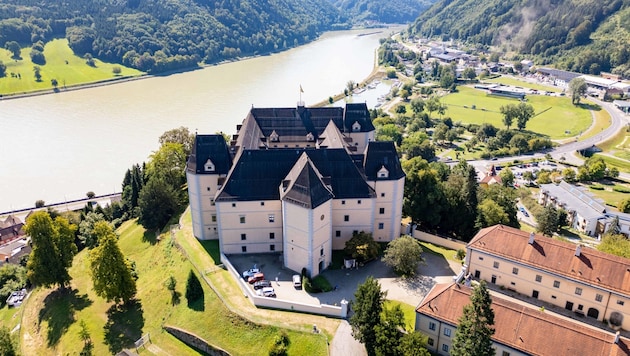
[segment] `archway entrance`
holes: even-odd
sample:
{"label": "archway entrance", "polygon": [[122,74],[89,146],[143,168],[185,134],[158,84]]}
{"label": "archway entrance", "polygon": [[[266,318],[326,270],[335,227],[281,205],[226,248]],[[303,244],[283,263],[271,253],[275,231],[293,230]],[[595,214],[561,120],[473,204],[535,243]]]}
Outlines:
{"label": "archway entrance", "polygon": [[597,309],[593,308],[589,308],[587,314],[588,317],[591,317],[597,319],[599,314],[599,311]]}

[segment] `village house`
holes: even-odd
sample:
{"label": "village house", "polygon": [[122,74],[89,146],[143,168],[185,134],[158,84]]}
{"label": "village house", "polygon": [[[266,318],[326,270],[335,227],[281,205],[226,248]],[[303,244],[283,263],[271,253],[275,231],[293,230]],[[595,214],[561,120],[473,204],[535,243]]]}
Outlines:
{"label": "village house", "polygon": [[[492,337],[493,345],[498,356],[537,355],[543,356],[552,355],[628,355],[630,340],[613,333],[599,329],[581,322],[573,321],[555,314],[499,294],[491,293],[492,307],[495,316],[493,327],[496,331]],[[441,355],[449,355],[452,350],[452,343],[464,306],[470,304],[471,287],[454,283],[436,284],[416,308],[415,330],[428,336],[428,350]]]}
{"label": "village house", "polygon": [[402,169],[393,142],[374,142],[375,131],[366,104],[346,104],[345,108],[333,107],[307,108],[299,104],[297,108],[252,108],[228,145],[222,135],[197,135],[187,166],[187,177],[194,235],[199,239],[218,239],[223,254],[282,253],[284,266],[296,271],[306,268],[313,278],[330,265],[333,250],[343,249],[346,241],[360,231],[371,233],[376,241],[391,241],[399,236],[405,175]]}
{"label": "village house", "polygon": [[630,260],[598,251],[594,249],[569,242],[561,241],[501,225],[496,225],[479,231],[467,246],[466,264],[468,273],[478,280],[482,279],[490,283],[532,298],[532,303],[539,301],[549,303],[565,309],[577,319],[588,318],[607,323],[612,327],[630,330],[630,318],[624,318],[630,311]]}

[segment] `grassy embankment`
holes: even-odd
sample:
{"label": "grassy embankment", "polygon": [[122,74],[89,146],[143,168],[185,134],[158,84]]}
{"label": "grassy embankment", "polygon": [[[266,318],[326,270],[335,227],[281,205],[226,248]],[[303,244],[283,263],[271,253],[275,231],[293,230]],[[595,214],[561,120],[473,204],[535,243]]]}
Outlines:
{"label": "grassy embankment", "polygon": [[[142,75],[143,72],[117,64],[106,63],[94,58],[95,66],[86,65],[86,60],[74,54],[69,47],[66,39],[55,39],[45,44],[44,55],[46,59],[46,64],[40,65],[42,78],[39,82],[35,79],[33,67],[37,65],[30,60],[31,48],[23,48],[21,52],[21,59],[17,61],[11,58],[11,52],[0,47],[0,59],[7,67],[6,76],[0,79],[0,95],[24,94],[33,92],[53,89],[52,78],[57,80],[59,89],[63,90],[64,86],[70,87],[72,86]],[[113,73],[114,66],[120,68],[121,72],[117,74]]]}
{"label": "grassy embankment", "polygon": [[[134,221],[125,223],[118,231],[120,235],[119,244],[126,257],[135,262],[138,275],[138,303],[128,310],[122,310],[114,307],[94,294],[88,272],[86,250],[78,254],[70,271],[72,278],[72,293],[62,293],[48,289],[36,289],[26,304],[22,325],[22,354],[76,354],[82,350],[83,343],[79,336],[80,322],[84,320],[94,345],[94,354],[111,354],[131,345],[142,335],[149,333],[152,341],[146,348],[139,348],[140,354],[160,353],[165,354],[188,355],[199,354],[161,329],[163,325],[176,326],[194,333],[233,354],[246,355],[258,355],[267,351],[281,330],[287,331],[290,341],[289,354],[327,355],[327,338],[334,333],[340,321],[311,315],[289,313],[267,310],[252,314],[252,319],[264,321],[266,325],[255,323],[230,311],[216,293],[203,281],[205,295],[203,300],[189,306],[184,296],[187,276],[192,267],[191,260],[210,280],[222,283],[218,288],[228,294],[223,297],[229,305],[236,295],[238,311],[247,314],[250,308],[257,311],[243,296],[234,282],[226,278],[227,272],[216,266],[212,259],[191,233],[189,213],[184,228],[176,233],[176,241],[182,246],[172,243],[169,233],[161,235],[162,241],[157,241]],[[177,281],[178,303],[174,302],[164,283],[172,275]],[[309,332],[315,323],[325,334],[313,334]],[[185,250],[190,260],[181,252]],[[277,325],[287,326],[281,329]]]}

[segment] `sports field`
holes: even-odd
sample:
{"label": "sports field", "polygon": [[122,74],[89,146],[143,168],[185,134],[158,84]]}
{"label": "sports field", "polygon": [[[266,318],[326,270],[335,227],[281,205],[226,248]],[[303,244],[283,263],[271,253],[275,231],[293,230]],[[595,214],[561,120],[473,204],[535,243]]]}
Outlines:
{"label": "sports field", "polygon": [[[11,52],[0,47],[0,59],[7,67],[5,77],[0,78],[0,95],[26,93],[39,90],[52,89],[51,79],[57,79],[59,89],[68,86],[112,79],[120,77],[136,76],[144,73],[118,64],[105,63],[94,58],[95,66],[87,65],[85,59],[75,55],[69,47],[66,39],[55,39],[45,44],[44,53],[46,64],[40,65],[41,71],[41,81],[36,81],[33,69],[35,65],[30,58],[31,48],[23,48],[21,52],[21,59],[17,61],[11,58]],[[117,74],[112,73],[114,67],[120,68],[121,72]]]}
{"label": "sports field", "polygon": [[[570,98],[566,97],[539,95],[526,95],[527,102],[533,106],[536,114],[527,124],[526,129],[554,139],[560,139],[578,135],[589,128],[592,122],[592,115],[588,109],[572,105]],[[484,123],[490,123],[499,128],[506,128],[502,121],[503,116],[500,112],[500,107],[509,104],[518,104],[520,100],[510,98],[488,95],[485,91],[464,86],[458,86],[458,92],[447,95],[440,100],[448,106],[445,116],[449,116],[454,122],[471,123],[479,124]],[[514,123],[511,128],[516,128]]]}

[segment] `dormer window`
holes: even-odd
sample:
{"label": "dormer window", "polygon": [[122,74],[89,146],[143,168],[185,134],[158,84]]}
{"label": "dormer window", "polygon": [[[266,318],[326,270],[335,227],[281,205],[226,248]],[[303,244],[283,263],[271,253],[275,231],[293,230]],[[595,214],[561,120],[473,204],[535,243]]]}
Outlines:
{"label": "dormer window", "polygon": [[310,131],[306,136],[306,141],[309,142],[313,142],[314,140],[314,136]]}
{"label": "dormer window", "polygon": [[269,140],[270,138],[270,141],[274,142],[278,142],[279,140],[279,136],[276,132],[275,129],[270,135]]}
{"label": "dormer window", "polygon": [[212,172],[215,171],[215,166],[213,162],[209,159],[208,159],[206,163],[204,165],[204,171],[208,172]]}
{"label": "dormer window", "polygon": [[378,171],[377,176],[379,178],[388,178],[389,176],[389,172],[384,166]]}
{"label": "dormer window", "polygon": [[352,131],[355,132],[360,132],[361,128],[361,126],[356,120],[355,122],[352,126]]}

